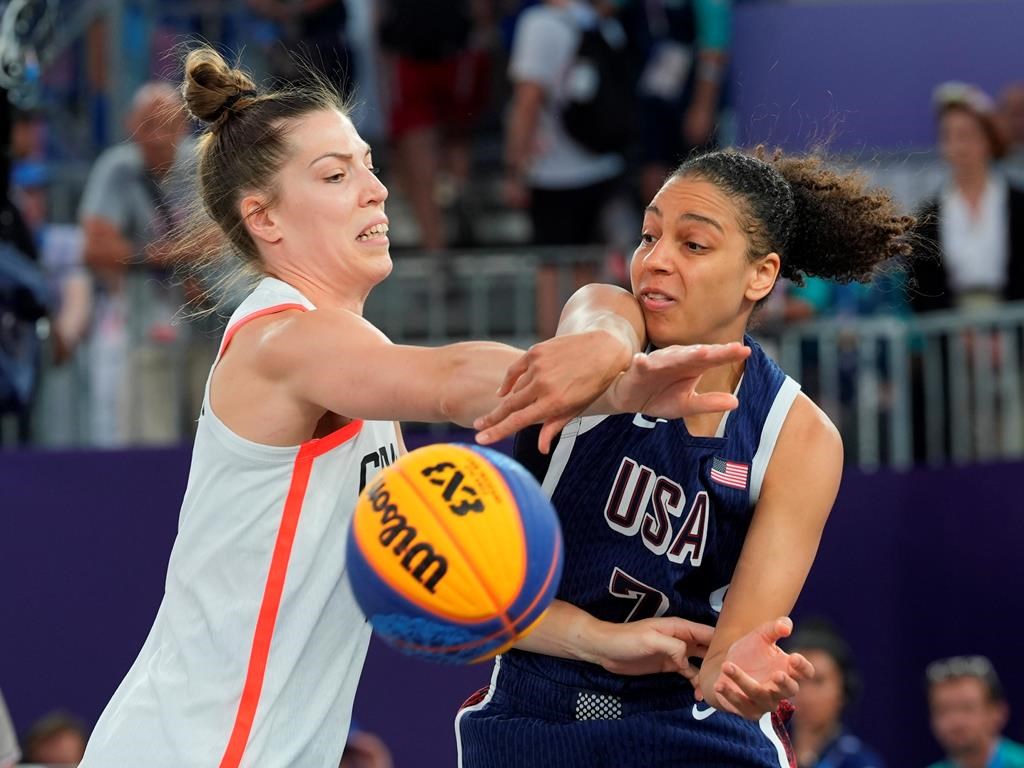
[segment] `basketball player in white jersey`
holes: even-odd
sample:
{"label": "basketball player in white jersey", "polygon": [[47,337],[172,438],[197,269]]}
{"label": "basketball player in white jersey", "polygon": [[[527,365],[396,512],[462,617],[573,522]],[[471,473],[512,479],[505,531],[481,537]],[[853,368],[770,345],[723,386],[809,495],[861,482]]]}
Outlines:
{"label": "basketball player in white jersey", "polygon": [[[497,386],[519,350],[485,341],[432,349],[395,346],[361,316],[365,296],[390,273],[386,189],[375,176],[370,152],[333,94],[315,89],[259,94],[249,78],[206,47],[187,56],[184,90],[187,109],[209,126],[200,143],[199,186],[205,210],[241,259],[265,277],[231,317],[206,387],[177,537],[169,561],[164,598],[144,647],[97,723],[82,764],[85,768],[291,766],[334,768],[341,755],[370,632],[346,581],[345,532],[360,489],[374,472],[403,450],[395,420],[471,422],[497,405]],[[667,350],[633,359],[613,333],[597,327],[556,342],[560,363],[531,380],[542,417],[557,410],[578,412],[591,403],[596,412],[643,412],[669,416],[734,408],[732,395],[697,395],[694,387],[702,370],[747,356],[741,345]],[[210,243],[208,235],[197,233],[195,244]]]}

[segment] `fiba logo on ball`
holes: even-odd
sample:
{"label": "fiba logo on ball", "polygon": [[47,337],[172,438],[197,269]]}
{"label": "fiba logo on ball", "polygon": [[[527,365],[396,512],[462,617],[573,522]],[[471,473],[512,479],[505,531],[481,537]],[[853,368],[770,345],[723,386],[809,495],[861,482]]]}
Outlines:
{"label": "fiba logo on ball", "polygon": [[443,444],[424,447],[407,454],[372,478],[358,500],[347,542],[350,581],[355,597],[380,638],[404,652],[447,661],[470,663],[492,657],[528,632],[544,613],[557,592],[562,566],[562,540],[556,514],[537,482],[515,461],[493,450],[470,445]]}

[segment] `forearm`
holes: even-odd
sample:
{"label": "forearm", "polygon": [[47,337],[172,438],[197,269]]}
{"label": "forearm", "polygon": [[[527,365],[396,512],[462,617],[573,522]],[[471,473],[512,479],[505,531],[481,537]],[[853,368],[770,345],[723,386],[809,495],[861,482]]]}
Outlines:
{"label": "forearm", "polygon": [[531,633],[517,642],[514,647],[520,650],[566,659],[582,661],[599,664],[600,660],[594,640],[602,622],[576,606],[561,600],[555,600]]}
{"label": "forearm", "polygon": [[491,411],[499,402],[497,391],[509,366],[523,354],[521,350],[494,342],[464,342],[443,347],[443,353],[447,358],[444,364],[445,374],[440,390],[440,409],[444,418],[462,426],[471,426],[476,418]]}
{"label": "forearm", "polygon": [[646,344],[646,334],[643,315],[635,298],[631,293],[616,286],[601,284],[592,284],[579,289],[568,301],[563,309],[556,335],[561,336],[583,333],[599,333],[608,341],[600,346],[615,356],[616,360],[607,366],[609,373],[609,384],[604,393],[587,408],[585,415],[615,413],[619,410],[614,399],[614,377],[629,367],[633,355],[642,351]]}
{"label": "forearm", "polygon": [[89,266],[95,268],[123,267],[132,261],[135,250],[130,242],[121,236],[111,236],[107,238],[91,240],[86,242],[83,254],[83,261]]}
{"label": "forearm", "polygon": [[697,43],[699,51],[696,76],[696,99],[704,99],[712,106],[717,105],[718,96],[725,76],[732,28],[732,3],[727,0],[695,0],[694,7],[697,30]]}
{"label": "forearm", "polygon": [[135,244],[125,237],[113,222],[98,216],[86,216],[82,222],[84,237],[83,260],[86,265],[95,269],[104,269],[122,267],[131,262],[137,251]]}
{"label": "forearm", "polygon": [[566,303],[562,311],[557,330],[559,336],[597,330],[606,331],[621,342],[626,366],[631,355],[642,351],[647,341],[643,314],[634,296],[624,289],[609,284],[591,284],[577,290]]}
{"label": "forearm", "polygon": [[520,84],[517,88],[509,121],[505,144],[505,163],[508,174],[516,178],[524,178],[531,159],[542,96],[539,87],[532,84]]}
{"label": "forearm", "polygon": [[725,73],[728,61],[728,56],[724,51],[714,50],[701,51],[698,57],[697,68],[697,75],[694,87],[693,104],[711,110],[717,109],[721,90],[721,83]]}

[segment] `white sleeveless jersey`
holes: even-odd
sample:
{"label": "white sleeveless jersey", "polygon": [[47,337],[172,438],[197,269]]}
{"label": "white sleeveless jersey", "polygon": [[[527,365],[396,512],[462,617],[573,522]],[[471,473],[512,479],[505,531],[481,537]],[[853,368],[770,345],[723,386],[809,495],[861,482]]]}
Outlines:
{"label": "white sleeveless jersey", "polygon": [[[328,436],[293,447],[269,447],[238,437],[211,410],[208,382],[176,538],[170,558],[164,596],[151,631],[140,654],[103,713],[89,742],[83,768],[164,768],[261,766],[337,767],[347,737],[353,701],[370,636],[370,628],[355,601],[346,577],[345,538],[358,495],[369,476],[396,457],[396,431],[392,422],[354,422]],[[294,287],[267,277],[242,304],[228,323],[218,360],[236,332],[247,320],[290,309],[316,309]]]}

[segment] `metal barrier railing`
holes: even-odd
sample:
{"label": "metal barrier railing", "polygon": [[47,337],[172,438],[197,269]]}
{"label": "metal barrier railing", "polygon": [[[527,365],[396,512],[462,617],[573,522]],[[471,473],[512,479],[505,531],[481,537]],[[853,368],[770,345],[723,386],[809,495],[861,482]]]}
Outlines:
{"label": "metal barrier railing", "polygon": [[1024,303],[1011,303],[983,311],[945,312],[905,319],[893,317],[840,319],[812,322],[785,330],[778,339],[780,365],[798,379],[840,427],[853,462],[867,468],[885,465],[903,468],[916,461],[961,463],[1016,458],[1024,454],[1024,399],[1022,357],[1024,338]]}
{"label": "metal barrier railing", "polygon": [[606,276],[609,250],[601,247],[539,247],[519,246],[515,248],[453,251],[443,254],[396,254],[394,270],[389,278],[375,288],[365,307],[365,315],[394,341],[435,344],[455,339],[487,338],[525,347],[535,342],[541,334],[538,329],[545,319],[556,315],[563,304],[578,287]]}
{"label": "metal barrier railing", "polygon": [[[1024,455],[1024,302],[981,311],[936,313],[919,317],[856,317],[814,321],[789,327],[765,341],[781,364],[840,427],[851,466],[905,468],[916,462],[971,462],[1016,458]],[[442,256],[396,252],[393,274],[373,291],[365,308],[366,316],[395,342],[432,345],[473,338],[493,339],[524,347],[536,342],[541,318],[554,315],[579,284],[608,277],[608,252],[601,248],[509,249],[498,252],[453,251]],[[215,352],[218,334],[208,321],[202,330],[179,321],[182,331],[166,352],[170,378],[157,400],[143,391],[138,372],[131,369],[145,347],[144,329],[133,324],[140,303],[150,301],[141,281],[128,294],[128,326],[123,354],[128,363],[127,436],[140,435],[139,421],[154,407],[175,415],[178,439],[189,439],[196,408],[196,392]],[[37,439],[40,444],[89,445],[97,442],[88,425],[94,420],[96,337],[64,369],[43,374],[64,382],[61,394],[44,393],[37,408]]]}

